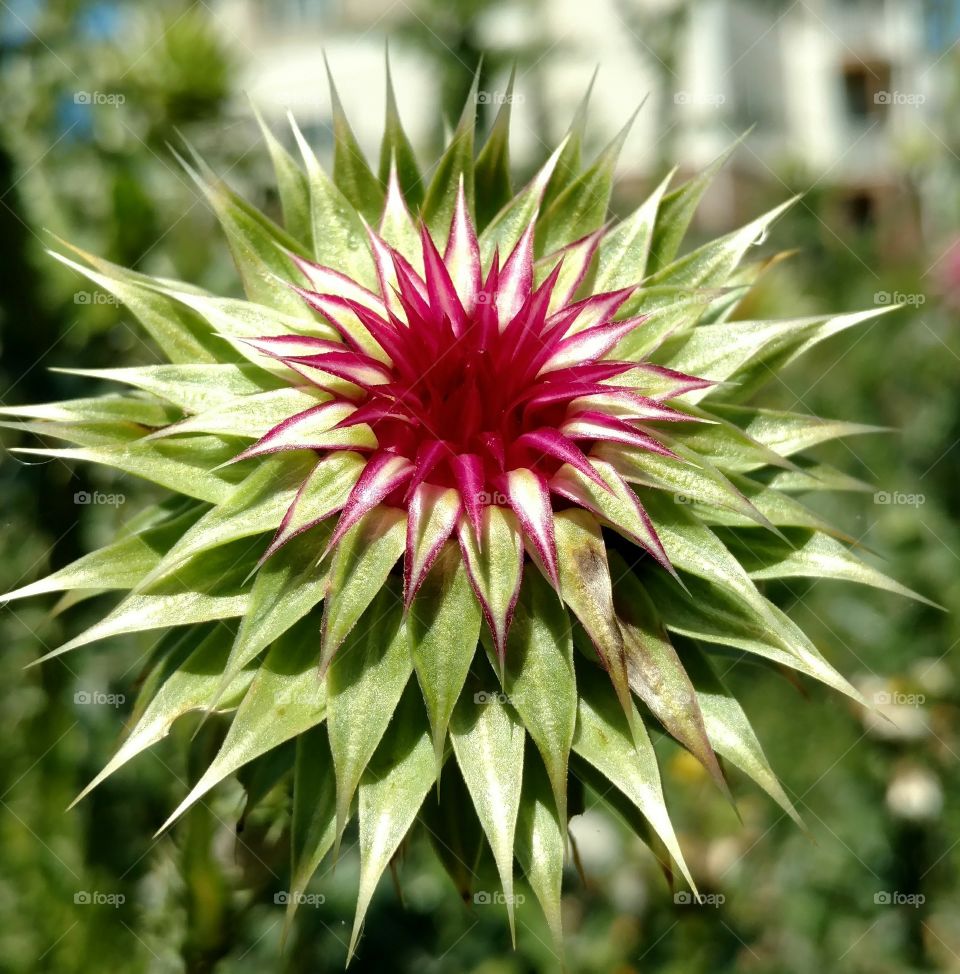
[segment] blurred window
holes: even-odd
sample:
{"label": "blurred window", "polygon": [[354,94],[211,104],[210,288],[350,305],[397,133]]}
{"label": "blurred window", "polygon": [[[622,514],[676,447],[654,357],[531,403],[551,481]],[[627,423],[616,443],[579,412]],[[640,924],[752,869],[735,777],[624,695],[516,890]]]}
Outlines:
{"label": "blurred window", "polygon": [[265,0],[261,4],[263,23],[272,28],[295,28],[326,25],[337,15],[340,4],[338,0]]}
{"label": "blurred window", "polygon": [[874,120],[884,115],[890,91],[890,82],[891,72],[889,62],[869,61],[851,61],[842,66],[842,79],[845,113],[850,122],[857,124]]}

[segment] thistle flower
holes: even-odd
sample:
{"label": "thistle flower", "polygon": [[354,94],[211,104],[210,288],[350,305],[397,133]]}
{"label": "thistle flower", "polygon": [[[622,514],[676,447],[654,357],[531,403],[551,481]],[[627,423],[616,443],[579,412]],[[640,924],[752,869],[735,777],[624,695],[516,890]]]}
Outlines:
{"label": "thistle flower", "polygon": [[292,121],[302,167],[264,125],[283,210],[283,228],[239,198],[197,157],[184,162],[221,222],[243,282],[246,299],[218,297],[184,283],[137,274],[80,251],[58,257],[126,304],[170,363],[82,373],[134,391],[8,411],[25,431],[63,438],[74,446],[26,451],[99,463],[164,486],[176,496],[140,513],[115,542],[10,595],[127,593],[102,620],[43,659],[119,633],[164,629],[124,744],[85,792],[163,736],[189,710],[232,715],[221,749],[169,822],[240,767],[275,760],[278,746],[295,739],[296,759],[273,770],[292,785],[292,893],[300,893],[356,817],[362,868],[351,955],[375,886],[415,823],[421,823],[462,895],[470,895],[472,865],[483,848],[493,854],[512,928],[515,859],[559,941],[561,884],[572,795],[588,785],[693,886],[667,808],[648,728],[660,726],[696,757],[729,798],[719,756],[742,770],[799,822],[744,713],[717,671],[732,652],[813,678],[862,703],[857,692],[757,585],[767,580],[800,577],[852,580],[913,596],[859,559],[840,534],[796,498],[802,492],[861,489],[861,483],[805,454],[824,441],[874,428],[751,405],[759,386],[823,339],[885,311],[767,321],[735,319],[736,307],[771,261],[743,260],[784,207],[678,258],[693,211],[723,160],[670,191],[671,175],[626,219],[606,223],[614,167],[626,130],[587,167],[580,165],[586,100],[565,139],[523,190],[513,194],[508,156],[509,97],[477,153],[473,89],[463,116],[425,186],[399,119],[388,74],[386,130],[378,173],[365,162],[333,90],[335,149],[330,179]]}

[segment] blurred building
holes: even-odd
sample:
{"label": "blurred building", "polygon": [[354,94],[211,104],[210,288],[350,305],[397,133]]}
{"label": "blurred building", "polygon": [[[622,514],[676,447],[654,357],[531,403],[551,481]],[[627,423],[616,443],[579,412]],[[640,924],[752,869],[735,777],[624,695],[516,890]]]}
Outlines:
{"label": "blurred building", "polygon": [[[937,150],[943,113],[941,72],[954,60],[947,56],[960,35],[960,0],[591,0],[521,0],[451,6],[474,11],[471,22],[456,25],[484,49],[521,55],[514,112],[517,163],[531,165],[562,132],[596,65],[600,67],[592,101],[591,132],[596,141],[611,137],[644,99],[621,162],[622,186],[645,185],[671,161],[690,169],[702,166],[751,126],[755,126],[726,176],[735,192],[716,193],[703,217],[713,229],[730,223],[747,186],[789,178],[835,188],[839,216],[858,228],[871,227],[893,206],[898,227],[920,224],[922,206],[903,192],[903,176],[916,152]],[[325,48],[361,145],[375,154],[383,119],[383,42],[394,35],[392,58],[402,113],[415,144],[424,145],[435,132],[437,55],[449,47],[449,63],[466,74],[468,65],[457,63],[461,38],[443,34],[440,2],[385,0],[217,0],[217,17],[247,59],[244,87],[267,116],[281,117],[290,108],[321,150],[329,143],[329,97],[320,49]],[[505,75],[480,96],[493,106],[504,96]]]}

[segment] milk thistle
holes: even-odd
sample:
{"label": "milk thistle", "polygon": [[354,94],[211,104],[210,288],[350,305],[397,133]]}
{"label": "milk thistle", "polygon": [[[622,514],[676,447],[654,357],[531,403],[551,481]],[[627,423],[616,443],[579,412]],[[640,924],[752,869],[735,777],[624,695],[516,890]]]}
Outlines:
{"label": "milk thistle", "polygon": [[329,177],[293,121],[301,163],[263,126],[282,205],[282,227],[241,199],[196,156],[182,162],[217,213],[242,281],[246,298],[220,297],[185,283],[141,275],[65,245],[57,255],[133,312],[168,363],[82,373],[128,390],[46,406],[7,409],[20,429],[67,440],[71,447],[25,451],[104,464],[167,487],[172,497],[138,514],[116,541],[6,599],[57,591],[125,593],[103,620],[42,659],[121,633],[164,629],[124,744],[85,792],[159,739],[190,710],[229,714],[231,723],[216,757],[167,824],[228,776],[293,739],[291,913],[321,861],[337,855],[344,829],[357,819],[361,868],[351,956],[378,879],[418,822],[466,899],[477,855],[492,855],[512,928],[515,875],[522,874],[560,941],[560,895],[573,793],[587,784],[693,887],[666,805],[649,729],[663,729],[692,754],[729,798],[719,757],[742,770],[796,819],[744,712],[722,679],[734,652],[821,682],[862,704],[859,694],[761,589],[765,580],[800,577],[845,579],[912,595],[862,561],[838,532],[796,498],[803,492],[858,489],[861,483],[805,455],[812,446],[872,427],[754,406],[757,389],[819,341],[890,309],[779,320],[741,320],[735,312],[770,260],[745,259],[787,204],[678,258],[694,209],[725,157],[673,190],[673,172],[626,219],[608,221],[611,184],[626,129],[589,165],[580,164],[586,101],[562,142],[523,189],[513,192],[508,150],[509,97],[479,147],[475,125],[476,85],[440,159],[425,180],[400,122],[388,73],[386,129],[377,172],[365,161],[333,89],[334,160]]}

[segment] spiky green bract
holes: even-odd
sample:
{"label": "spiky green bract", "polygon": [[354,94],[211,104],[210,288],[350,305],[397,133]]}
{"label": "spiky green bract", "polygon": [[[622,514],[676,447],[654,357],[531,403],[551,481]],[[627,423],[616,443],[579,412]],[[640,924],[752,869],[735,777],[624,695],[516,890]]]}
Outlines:
{"label": "spiky green bract", "polygon": [[56,256],[123,301],[168,362],[87,374],[122,388],[95,398],[3,410],[14,428],[67,441],[68,447],[28,452],[99,463],[164,486],[179,497],[140,514],[115,542],[5,599],[65,591],[72,602],[105,591],[120,593],[112,612],[49,656],[119,633],[180,627],[180,637],[162,642],[126,741],[93,785],[160,738],[188,710],[234,714],[221,751],[170,821],[227,775],[270,759],[271,750],[295,738],[295,767],[284,766],[293,806],[291,890],[299,894],[356,818],[362,871],[351,955],[378,880],[417,821],[428,832],[461,897],[471,896],[478,856],[496,866],[512,926],[515,883],[528,882],[558,942],[570,782],[597,788],[653,848],[664,867],[692,881],[669,815],[649,730],[659,726],[694,755],[728,796],[718,756],[737,766],[796,818],[742,709],[720,677],[718,654],[732,650],[810,677],[858,699],[852,687],[757,583],[801,576],[855,581],[913,596],[860,559],[840,535],[795,496],[800,492],[859,489],[862,484],[806,456],[819,443],[873,428],[754,406],[755,392],[808,348],[880,311],[768,321],[736,319],[738,303],[769,262],[744,260],[782,208],[678,257],[693,211],[720,163],[671,190],[669,178],[621,222],[605,222],[621,135],[590,164],[581,167],[582,108],[566,140],[514,197],[509,180],[506,109],[483,138],[469,103],[439,163],[422,170],[414,157],[390,89],[383,149],[376,173],[363,158],[336,96],[334,171],[328,176],[294,124],[301,164],[267,131],[283,212],[283,228],[239,198],[196,157],[186,164],[221,223],[247,296],[222,298],[183,282],[147,277],[72,248]]}

